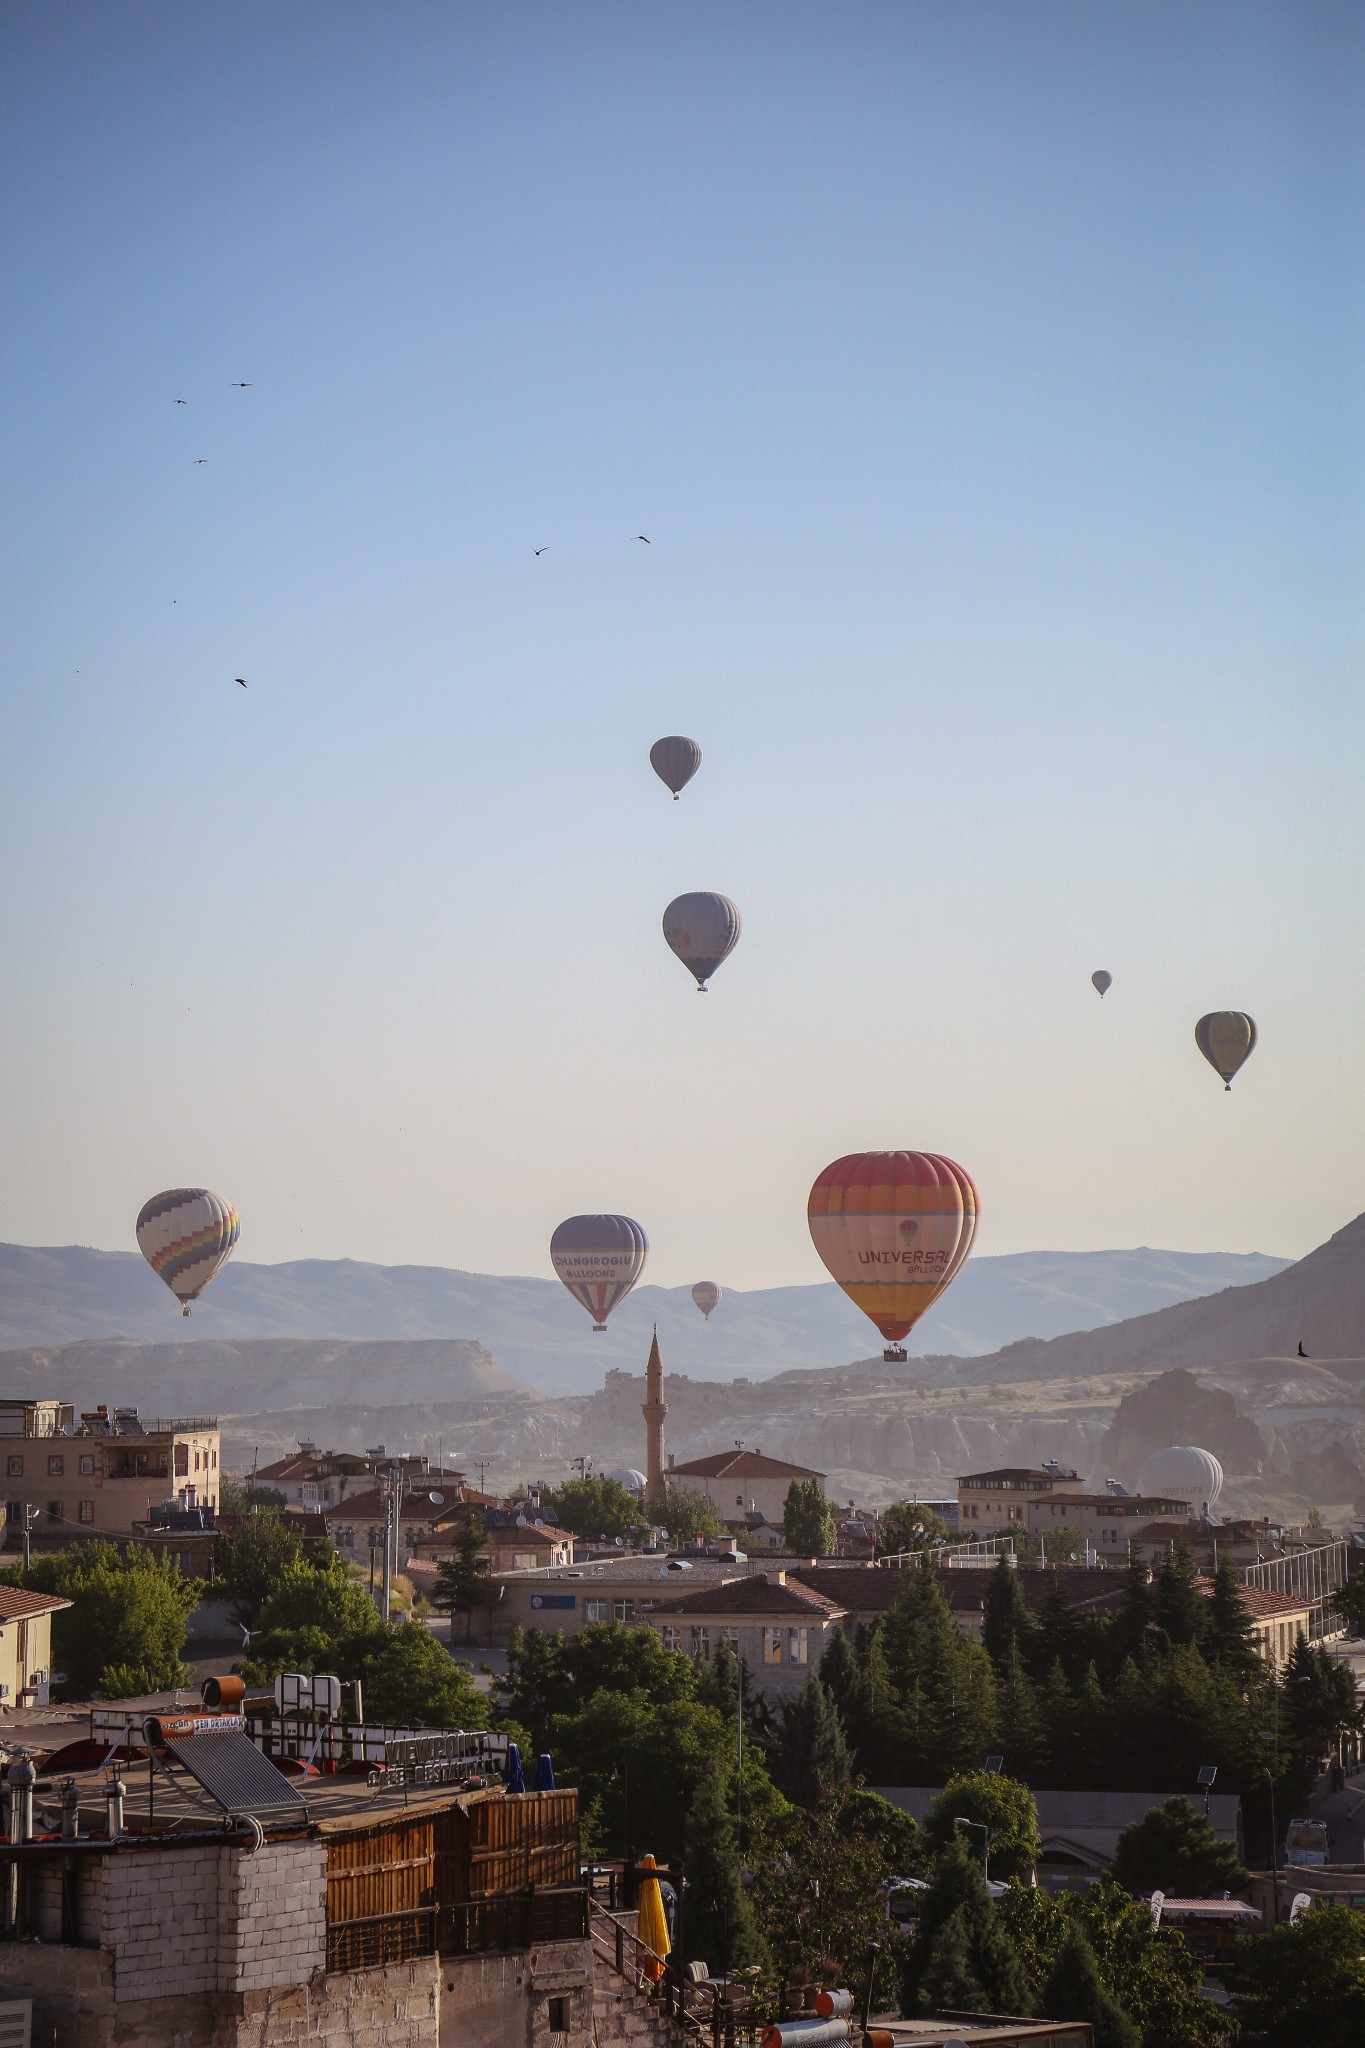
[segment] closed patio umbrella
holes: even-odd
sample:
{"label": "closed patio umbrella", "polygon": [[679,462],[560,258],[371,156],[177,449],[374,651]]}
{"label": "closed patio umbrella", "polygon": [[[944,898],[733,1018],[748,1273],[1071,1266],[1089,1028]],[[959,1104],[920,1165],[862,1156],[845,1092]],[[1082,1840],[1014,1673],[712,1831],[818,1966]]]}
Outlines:
{"label": "closed patio umbrella", "polygon": [[552,1759],[549,1753],[539,1753],[537,1760],[532,1789],[537,1792],[547,1791],[556,1789]]}
{"label": "closed patio umbrella", "polygon": [[505,1790],[509,1793],[524,1793],[526,1789],[523,1774],[518,1745],[513,1741],[508,1747],[508,1754],[502,1782]]}
{"label": "closed patio umbrella", "polygon": [[[663,1959],[670,1953],[671,1941],[658,1876],[647,1876],[642,1884],[637,1907],[637,1937],[652,1953],[641,1958],[641,1974],[653,1983],[658,1983],[664,1974]],[[650,1872],[657,1868],[653,1854],[642,1858],[642,1868]]]}

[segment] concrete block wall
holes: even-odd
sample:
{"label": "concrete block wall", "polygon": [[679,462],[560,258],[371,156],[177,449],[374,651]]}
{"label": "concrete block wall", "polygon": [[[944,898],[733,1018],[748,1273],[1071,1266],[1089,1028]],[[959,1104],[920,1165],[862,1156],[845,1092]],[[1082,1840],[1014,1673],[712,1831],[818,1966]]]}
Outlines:
{"label": "concrete block wall", "polygon": [[237,1847],[225,1852],[222,1916],[219,1939],[219,1989],[246,1993],[306,1983],[326,1965],[326,1848],[320,1840],[271,1843],[254,1853]]}
{"label": "concrete block wall", "polygon": [[114,1955],[115,2003],[215,1992],[219,1986],[220,1864],[232,1851],[216,1844],[188,1845],[174,1850],[160,1843],[154,1848],[121,1852],[105,1859],[100,1944]]}

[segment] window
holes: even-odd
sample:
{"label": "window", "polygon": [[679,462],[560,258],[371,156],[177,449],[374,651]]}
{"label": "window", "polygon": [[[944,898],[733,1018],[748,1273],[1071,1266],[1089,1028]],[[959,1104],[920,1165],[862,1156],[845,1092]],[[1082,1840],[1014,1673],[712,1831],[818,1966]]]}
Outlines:
{"label": "window", "polygon": [[548,1999],[548,2027],[551,2034],[567,2035],[569,2031],[569,1999],[563,1995]]}
{"label": "window", "polygon": [[736,1505],[742,1509],[744,1502],[743,1494],[736,1496]]}
{"label": "window", "polygon": [[739,1643],[739,1627],[723,1627],[719,1632],[720,1636],[737,1651]]}
{"label": "window", "polygon": [[782,1628],[766,1627],[763,1630],[763,1662],[767,1665],[779,1665],[782,1661]]}
{"label": "window", "polygon": [[215,1472],[218,1468],[218,1452],[215,1450],[211,1452],[212,1468]]}
{"label": "window", "polygon": [[670,1624],[663,1624],[660,1631],[663,1647],[670,1650],[681,1650],[682,1629],[680,1625]]}
{"label": "window", "polygon": [[48,1456],[47,1467],[49,1477],[64,1477],[64,1457],[60,1454]]}
{"label": "window", "polygon": [[60,1500],[50,1500],[47,1504],[47,1520],[51,1523],[60,1523],[64,1518],[64,1506]]}
{"label": "window", "polygon": [[601,1599],[591,1600],[586,1601],[586,1619],[589,1624],[605,1622],[607,1618],[607,1602]]}
{"label": "window", "polygon": [[635,1613],[635,1604],[633,1599],[619,1599],[614,1601],[612,1611],[614,1620],[619,1623],[633,1622]]}
{"label": "window", "polygon": [[81,1523],[89,1524],[94,1522],[94,1503],[92,1499],[82,1499],[79,1503],[78,1518]]}
{"label": "window", "polygon": [[710,1631],[705,1625],[692,1628],[692,1644],[694,1652],[699,1652],[702,1657],[709,1660],[710,1652]]}
{"label": "window", "polygon": [[81,1455],[79,1462],[79,1468],[80,1476],[94,1476],[95,1470],[95,1460],[93,1455]]}
{"label": "window", "polygon": [[197,1447],[194,1452],[194,1469],[197,1473],[200,1469],[200,1452]]}
{"label": "window", "polygon": [[527,1552],[514,1552],[511,1567],[515,1570],[525,1570],[534,1569],[536,1564],[535,1554]]}
{"label": "window", "polygon": [[8,1476],[14,1478],[23,1476],[24,1462],[22,1454],[16,1455],[8,1456],[7,1467]]}
{"label": "window", "polygon": [[788,1630],[788,1663],[804,1665],[808,1663],[808,1629],[793,1627]]}

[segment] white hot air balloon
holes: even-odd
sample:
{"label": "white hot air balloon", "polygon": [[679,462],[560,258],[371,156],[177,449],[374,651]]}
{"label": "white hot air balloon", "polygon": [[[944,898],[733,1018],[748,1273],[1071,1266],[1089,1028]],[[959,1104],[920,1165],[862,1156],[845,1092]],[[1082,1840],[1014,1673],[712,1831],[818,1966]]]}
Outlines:
{"label": "white hot air balloon", "polygon": [[1187,1501],[1195,1514],[1212,1513],[1222,1490],[1224,1471],[1217,1457],[1201,1447],[1190,1445],[1176,1445],[1161,1448],[1151,1453],[1140,1468],[1139,1495]]}
{"label": "white hot air balloon", "polygon": [[722,1298],[723,1291],[719,1285],[710,1281],[700,1281],[691,1288],[692,1300],[707,1320]]}
{"label": "white hot air balloon", "polygon": [[138,1245],[148,1263],[181,1303],[184,1316],[190,1316],[192,1304],[229,1258],[239,1238],[239,1218],[234,1206],[204,1187],[164,1191],[144,1204],[137,1218],[136,1231]]}

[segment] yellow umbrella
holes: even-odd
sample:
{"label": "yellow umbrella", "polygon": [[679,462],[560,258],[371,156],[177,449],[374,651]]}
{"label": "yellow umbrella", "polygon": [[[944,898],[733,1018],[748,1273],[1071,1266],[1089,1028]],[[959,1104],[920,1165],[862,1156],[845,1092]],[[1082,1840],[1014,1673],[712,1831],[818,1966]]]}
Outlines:
{"label": "yellow umbrella", "polygon": [[[655,1875],[643,1880],[637,1907],[637,1938],[655,1953],[641,1957],[641,1974],[651,1982],[658,1983],[665,1972],[663,1960],[669,1953],[671,1945],[659,1880]],[[655,1858],[651,1854],[643,1857],[641,1867],[650,1871],[656,1870]]]}

